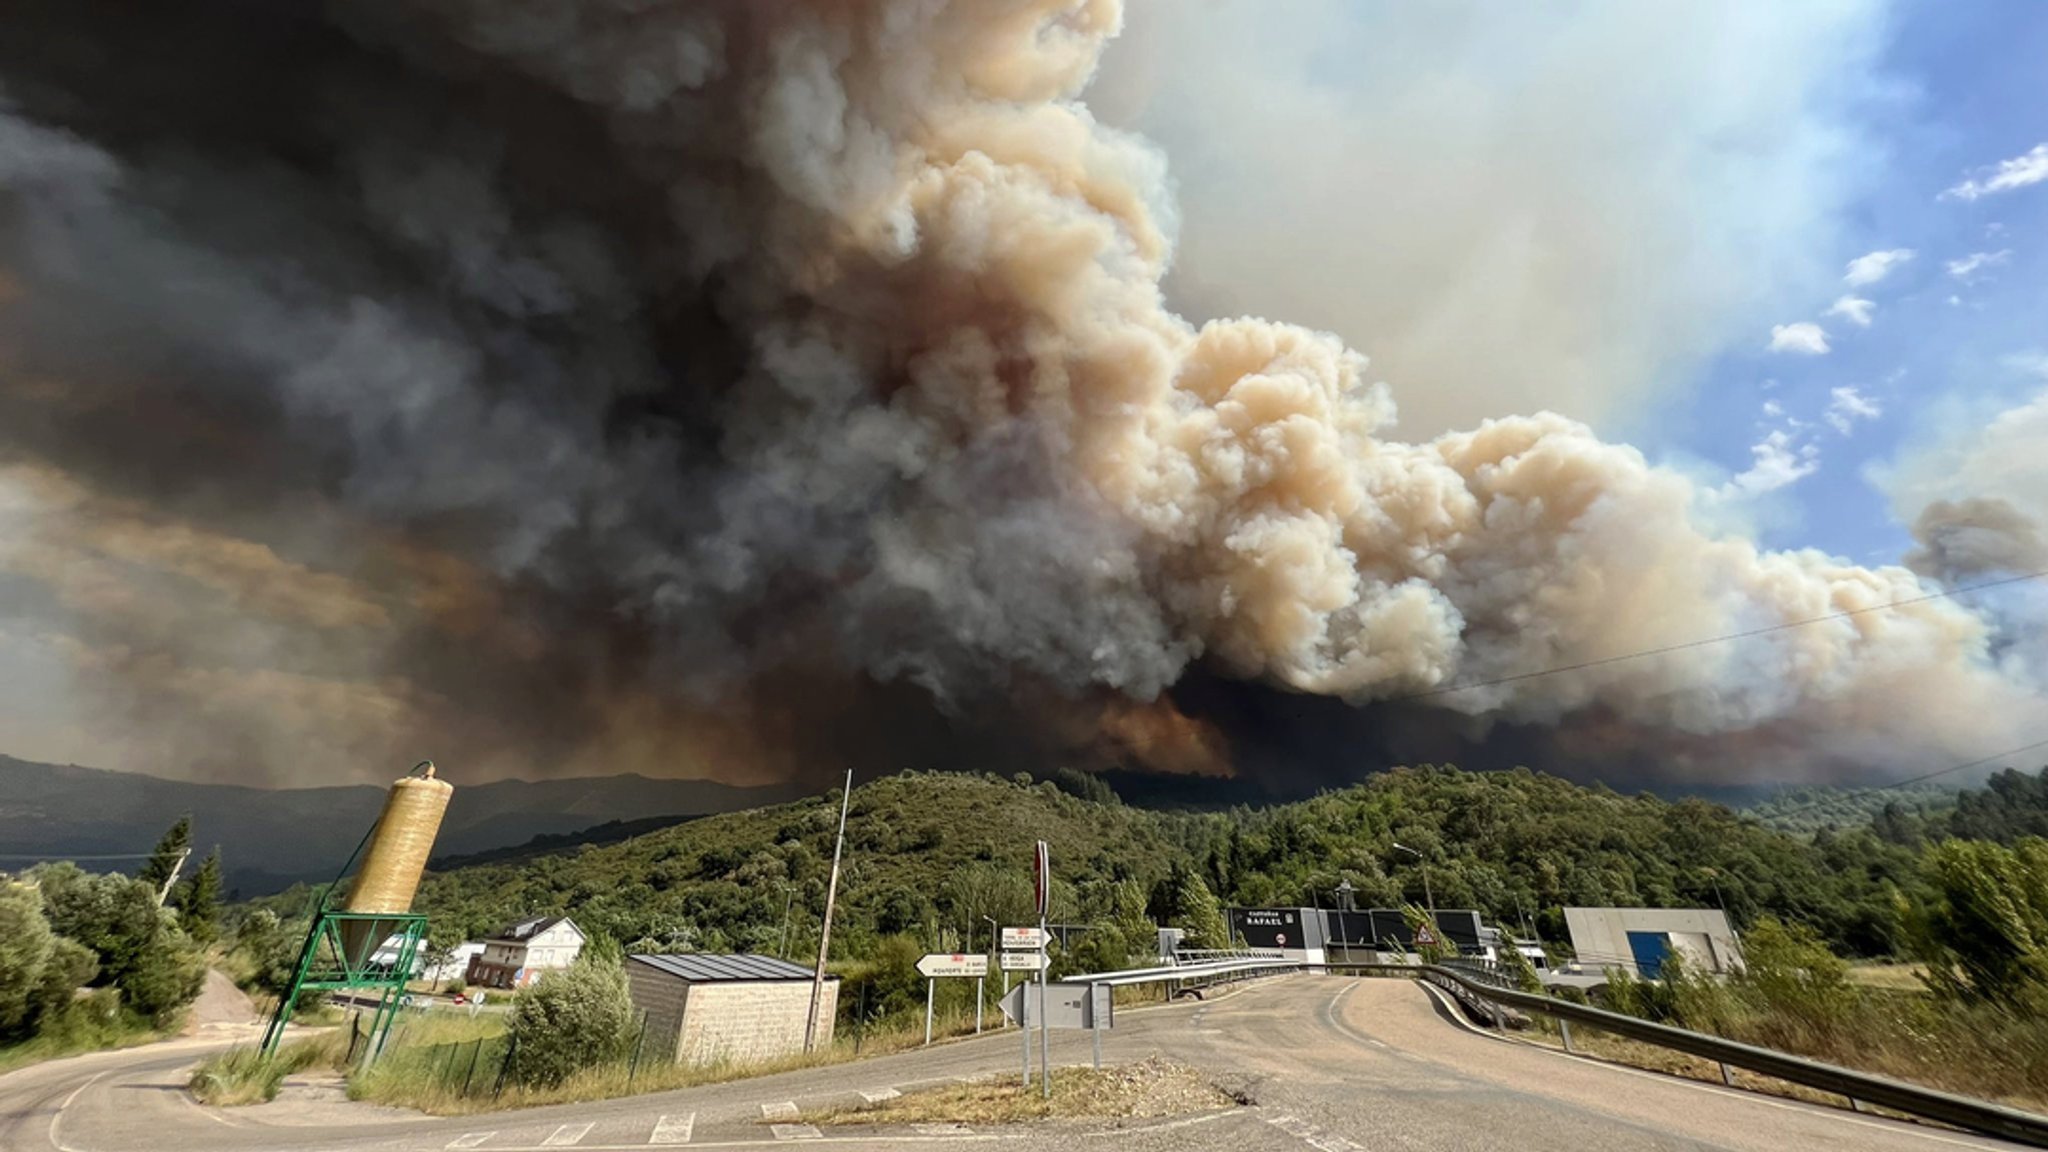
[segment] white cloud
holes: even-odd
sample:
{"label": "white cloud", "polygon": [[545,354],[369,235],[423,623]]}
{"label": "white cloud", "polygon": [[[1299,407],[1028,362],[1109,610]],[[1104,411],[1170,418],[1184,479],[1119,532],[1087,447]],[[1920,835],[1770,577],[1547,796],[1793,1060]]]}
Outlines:
{"label": "white cloud", "polygon": [[1422,437],[1494,416],[1542,408],[1597,422],[1647,413],[1707,359],[1772,322],[1768,309],[1798,307],[1791,289],[1836,266],[1846,212],[1882,174],[1870,131],[1871,72],[1887,45],[1886,0],[1645,5],[1638,0],[1580,0],[1562,22],[1529,5],[1360,3],[1355,0],[1217,0],[1201,3],[1127,4],[1125,35],[1109,46],[1085,99],[1105,124],[1142,131],[1171,159],[1180,223],[1168,296],[1191,319],[1263,314],[1338,333],[1364,352],[1398,399],[1403,433]]}
{"label": "white cloud", "polygon": [[2048,382],[2048,351],[2033,350],[2028,352],[2012,354],[2003,358],[2002,363],[2006,366],[2026,374],[2039,377]]}
{"label": "white cloud", "polygon": [[1943,192],[1940,198],[1973,201],[1987,195],[2008,191],[2048,181],[2048,143],[2042,143],[2020,156],[2001,161],[1989,170],[1989,177],[1967,179]]}
{"label": "white cloud", "polygon": [[1717,498],[1725,500],[1748,498],[1786,487],[1817,471],[1820,465],[1818,448],[1810,443],[1801,445],[1786,430],[1773,430],[1751,448],[1752,466],[1712,492]]}
{"label": "white cloud", "polygon": [[1848,262],[1844,282],[1853,287],[1876,283],[1884,279],[1894,267],[1911,260],[1915,254],[1914,249],[1898,249],[1874,251]]}
{"label": "white cloud", "polygon": [[2009,248],[1995,252],[1976,252],[1962,258],[1946,262],[1946,269],[1952,277],[1968,281],[1981,269],[2003,265],[2008,262],[2012,253]]}
{"label": "white cloud", "polygon": [[1871,326],[1874,303],[1870,300],[1856,297],[1852,295],[1843,295],[1827,310],[1826,315],[1842,317],[1857,327],[1867,327]]}
{"label": "white cloud", "polygon": [[1763,414],[1767,417],[1775,419],[1784,416],[1784,410],[1782,404],[1773,398],[1765,401],[1762,407]]}
{"label": "white cloud", "polygon": [[1842,386],[1831,389],[1831,401],[1823,418],[1843,436],[1850,436],[1857,420],[1873,420],[1883,415],[1883,409],[1879,403],[1865,396],[1854,386]]}
{"label": "white cloud", "polygon": [[1790,352],[1808,355],[1826,354],[1830,351],[1825,331],[1818,325],[1811,322],[1796,322],[1791,324],[1773,325],[1768,350],[1772,352]]}

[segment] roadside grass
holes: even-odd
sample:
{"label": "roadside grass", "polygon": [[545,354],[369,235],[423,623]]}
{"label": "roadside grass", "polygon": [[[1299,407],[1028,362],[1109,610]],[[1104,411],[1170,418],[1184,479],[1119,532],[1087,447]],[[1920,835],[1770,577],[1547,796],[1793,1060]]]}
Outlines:
{"label": "roadside grass", "polygon": [[1220,1090],[1192,1068],[1156,1057],[1133,1064],[1096,1070],[1080,1068],[1055,1069],[1049,1099],[1036,1081],[1027,1087],[1018,1079],[994,1077],[913,1092],[870,1104],[822,1109],[804,1114],[807,1120],[822,1125],[945,1123],[999,1125],[1050,1119],[1152,1119],[1235,1107],[1242,1101]]}
{"label": "roadside grass", "polygon": [[178,1035],[183,1019],[159,1029],[119,1009],[109,995],[83,997],[38,1035],[15,1045],[0,1046],[0,1074],[41,1062],[99,1051],[122,1049],[151,1043]]}
{"label": "roadside grass", "polygon": [[1864,962],[1849,965],[1846,978],[1852,983],[1872,988],[1901,992],[1920,993],[1927,989],[1922,977],[1924,969],[1920,964],[1880,962]]}
{"label": "roadside grass", "polygon": [[257,1048],[236,1047],[200,1063],[188,1081],[188,1089],[199,1102],[220,1108],[265,1103],[275,1098],[286,1076],[315,1067],[340,1068],[346,1059],[348,1044],[346,1032],[325,1034],[282,1045],[275,1054],[266,1059]]}
{"label": "roadside grass", "polygon": [[[638,1063],[620,1062],[584,1068],[553,1087],[507,1083],[496,1094],[482,1086],[485,1075],[495,1080],[502,1048],[493,1053],[492,1042],[505,1025],[499,1018],[496,1033],[476,1033],[449,1039],[446,1032],[411,1031],[395,1036],[369,1070],[351,1076],[350,1098],[450,1117],[555,1104],[587,1102],[694,1087],[842,1063],[919,1047],[923,1039],[922,1025],[867,1028],[858,1038],[845,1034],[818,1052],[753,1063],[675,1064],[644,1053]],[[935,1031],[935,1039],[972,1036],[972,1015]],[[448,1064],[475,1059],[475,1079]],[[473,1058],[451,1044],[473,1044],[482,1039]]]}

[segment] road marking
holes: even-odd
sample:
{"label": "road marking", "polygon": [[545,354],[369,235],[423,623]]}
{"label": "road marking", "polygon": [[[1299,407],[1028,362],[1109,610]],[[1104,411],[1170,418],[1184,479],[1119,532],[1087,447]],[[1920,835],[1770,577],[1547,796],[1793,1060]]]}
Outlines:
{"label": "road marking", "polygon": [[799,1107],[792,1101],[765,1103],[760,1105],[763,1120],[771,1122],[780,1121],[793,1121],[798,1119],[800,1115]]}
{"label": "road marking", "polygon": [[857,1093],[868,1103],[873,1104],[900,1097],[902,1093],[895,1087],[886,1087],[873,1091],[861,1091]]}
{"label": "road marking", "polygon": [[776,1140],[819,1139],[823,1136],[816,1126],[805,1124],[772,1124],[770,1130]]}
{"label": "road marking", "polygon": [[1313,1125],[1292,1115],[1264,1118],[1267,1124],[1301,1140],[1309,1146],[1323,1152],[1364,1152],[1363,1146],[1342,1137],[1322,1132]]}
{"label": "road marking", "polygon": [[921,1136],[964,1136],[972,1134],[972,1129],[966,1125],[957,1123],[922,1123],[911,1125],[912,1133]]}
{"label": "road marking", "polygon": [[659,1118],[649,1141],[650,1144],[672,1145],[687,1144],[691,1141],[696,1113],[692,1112],[681,1116],[664,1115]]}
{"label": "road marking", "polygon": [[472,1149],[479,1146],[497,1133],[494,1131],[467,1133],[450,1142],[446,1147],[450,1149]]}
{"label": "road marking", "polygon": [[542,1141],[541,1147],[560,1147],[576,1145],[595,1127],[594,1121],[580,1124],[563,1124]]}

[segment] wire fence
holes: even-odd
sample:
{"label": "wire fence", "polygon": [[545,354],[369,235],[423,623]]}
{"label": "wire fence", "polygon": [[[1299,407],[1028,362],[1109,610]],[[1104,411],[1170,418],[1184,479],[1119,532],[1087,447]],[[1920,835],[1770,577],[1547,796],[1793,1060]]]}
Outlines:
{"label": "wire fence", "polygon": [[[518,1038],[507,1033],[426,1046],[408,1046],[399,1036],[377,1057],[381,1061],[403,1061],[405,1074],[456,1098],[500,1097],[508,1087],[515,1087],[545,1075],[545,1064],[528,1060],[523,1068]],[[647,1041],[647,1016],[643,1012],[636,1023],[634,1038],[615,1059],[601,1062],[597,1067],[614,1067],[623,1072],[629,1086],[638,1076]],[[352,1036],[351,1055],[357,1050]]]}

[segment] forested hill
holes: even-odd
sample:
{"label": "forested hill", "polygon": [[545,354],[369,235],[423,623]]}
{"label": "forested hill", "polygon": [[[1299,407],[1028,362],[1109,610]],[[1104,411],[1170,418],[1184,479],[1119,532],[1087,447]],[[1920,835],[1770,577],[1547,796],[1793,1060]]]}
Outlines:
{"label": "forested hill", "polygon": [[[853,792],[834,952],[861,956],[881,935],[908,934],[930,943],[986,940],[987,918],[1020,923],[1031,898],[1027,864],[1035,838],[1052,843],[1056,920],[1129,923],[1168,912],[1196,875],[1226,904],[1328,904],[1338,883],[1350,880],[1362,905],[1424,900],[1422,867],[1392,846],[1396,841],[1423,852],[1437,905],[1478,908],[1508,926],[1530,917],[1546,938],[1563,938],[1563,905],[1724,905],[1742,922],[1770,912],[1811,922],[1846,951],[1869,954],[1889,952],[1898,942],[1898,911],[1887,885],[1917,886],[1917,852],[1859,829],[1815,843],[1766,828],[1719,805],[1623,795],[1525,771],[1480,774],[1428,767],[1392,771],[1349,789],[1274,808],[1199,814],[1154,812],[1072,794],[1089,788],[955,773],[907,774],[859,785]],[[517,863],[464,868],[428,878],[418,904],[435,918],[437,938],[467,938],[528,913],[565,913],[624,942],[679,948],[801,951],[823,908],[837,796],[710,817],[617,844]]]}

